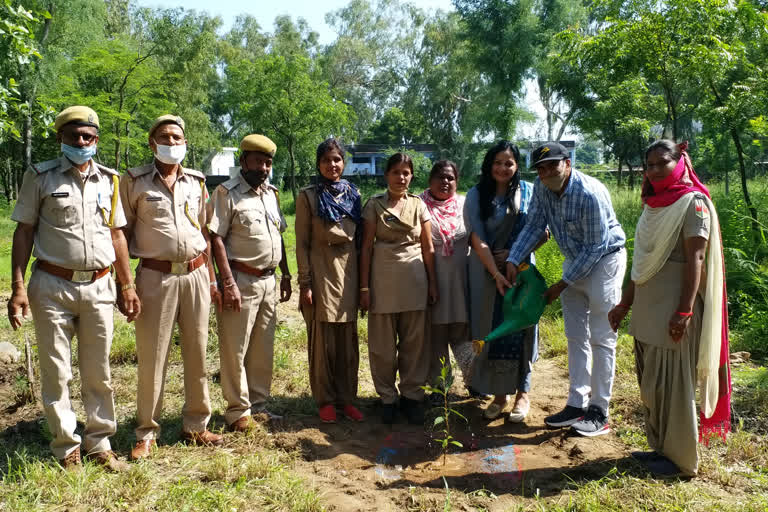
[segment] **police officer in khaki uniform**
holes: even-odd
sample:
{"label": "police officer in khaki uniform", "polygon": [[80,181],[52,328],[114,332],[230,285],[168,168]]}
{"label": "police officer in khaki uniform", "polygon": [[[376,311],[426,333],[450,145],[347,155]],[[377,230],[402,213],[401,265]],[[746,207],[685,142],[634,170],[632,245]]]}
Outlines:
{"label": "police officer in khaki uniform", "polygon": [[[89,107],[75,106],[63,110],[57,117],[54,124],[63,157],[34,165],[25,173],[19,197],[11,218],[18,223],[13,237],[12,258],[12,296],[8,304],[9,320],[14,329],[19,328],[24,317],[32,312],[39,352],[43,405],[52,436],[51,449],[64,468],[79,467],[81,437],[75,433],[76,416],[70,400],[69,384],[72,379],[71,339],[77,335],[82,397],[86,418],[83,444],[88,457],[114,471],[123,470],[126,464],[118,460],[111,450],[109,437],[116,432],[113,392],[110,381],[109,356],[113,332],[113,312],[117,292],[109,267],[114,263],[119,279],[124,284],[120,292],[129,321],[139,314],[141,307],[131,279],[126,241],[120,228],[126,223],[119,197],[117,172],[93,161],[99,138],[99,122],[97,114]],[[29,296],[24,288],[24,276],[33,246],[36,259],[29,285]]]}
{"label": "police officer in khaki uniform", "polygon": [[181,166],[186,150],[184,122],[179,116],[165,115],[156,119],[149,131],[149,144],[155,156],[154,161],[148,165],[128,170],[121,180],[120,193],[127,221],[126,232],[131,256],[141,259],[136,278],[137,291],[144,307],[143,312],[136,320],[136,344],[138,361],[137,412],[136,444],[130,456],[134,460],[149,456],[159,434],[163,391],[169,352],[174,325],[179,324],[184,372],[185,403],[183,409],[182,439],[193,444],[222,445],[223,437],[206,430],[211,414],[205,360],[211,299],[220,301],[215,285],[212,266],[208,265],[210,250],[206,225],[206,202],[208,197],[203,173]]}
{"label": "police officer in khaki uniform", "polygon": [[213,211],[209,225],[213,252],[220,275],[224,308],[218,316],[222,392],[229,405],[224,416],[232,431],[244,431],[251,427],[251,413],[266,413],[269,418],[276,418],[265,407],[271,385],[277,297],[275,271],[279,263],[282,276],[280,283],[280,301],[288,301],[291,294],[291,282],[281,233],[288,227],[278,205],[277,189],[267,183],[276,146],[268,137],[254,134],[245,137],[240,144],[241,173],[217,187],[213,195]]}

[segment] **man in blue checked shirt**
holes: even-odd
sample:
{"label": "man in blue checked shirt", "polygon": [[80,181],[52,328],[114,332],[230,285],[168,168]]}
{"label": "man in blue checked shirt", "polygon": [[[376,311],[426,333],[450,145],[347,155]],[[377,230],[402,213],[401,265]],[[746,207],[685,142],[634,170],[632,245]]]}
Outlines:
{"label": "man in blue checked shirt", "polygon": [[519,265],[532,251],[548,227],[565,257],[562,279],[550,287],[545,294],[548,304],[561,297],[568,348],[570,387],[567,403],[563,410],[544,419],[550,427],[570,426],[581,435],[598,436],[609,432],[608,411],[615,370],[615,352],[617,335],[608,323],[608,312],[620,299],[622,282],[626,266],[625,235],[617,219],[606,187],[599,181],[573,169],[566,148],[557,143],[546,143],[532,153],[533,166],[538,173],[528,214],[528,222],[510,251],[507,266],[507,278],[510,283],[515,283]]}

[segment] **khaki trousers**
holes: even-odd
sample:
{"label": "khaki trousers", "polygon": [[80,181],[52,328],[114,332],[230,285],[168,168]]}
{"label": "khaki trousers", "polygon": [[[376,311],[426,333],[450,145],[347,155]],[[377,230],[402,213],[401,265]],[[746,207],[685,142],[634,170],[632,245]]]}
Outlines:
{"label": "khaki trousers", "polygon": [[421,401],[424,396],[424,390],[420,387],[426,383],[430,362],[430,351],[427,328],[427,312],[422,310],[382,314],[369,313],[368,328],[369,357],[372,377],[375,388],[384,404],[392,404],[397,400],[398,390],[395,384],[397,371],[400,373],[400,394],[409,399]]}
{"label": "khaki trousers", "polygon": [[191,273],[180,275],[164,273],[140,267],[136,278],[137,292],[142,303],[141,315],[135,320],[136,344],[138,363],[137,409],[137,427],[135,431],[137,440],[155,439],[159,436],[163,394],[170,347],[174,326],[178,321],[184,372],[185,403],[182,410],[183,422],[182,427],[185,432],[200,432],[205,430],[211,415],[211,411],[205,363],[210,309],[210,284],[207,267],[203,265]]}
{"label": "khaki trousers", "polygon": [[220,348],[221,386],[223,395],[228,404],[225,414],[226,421],[231,424],[241,418],[264,409],[270,391],[273,367],[274,338],[276,323],[276,305],[277,301],[276,280],[274,276],[259,277],[239,272],[232,272],[242,297],[242,305],[240,313],[225,309],[218,313],[218,332]]}
{"label": "khaki trousers", "polygon": [[358,385],[359,353],[357,326],[356,322],[322,322],[314,319],[315,306],[300,306],[306,322],[308,341],[308,355],[310,382],[313,396],[319,408],[331,404],[342,406],[349,404],[356,398]]}
{"label": "khaki trousers", "polygon": [[449,375],[451,375],[451,362],[449,352],[450,345],[466,386],[471,382],[470,377],[474,354],[469,335],[469,325],[465,323],[451,323],[449,324],[431,324],[430,329],[430,362],[427,380],[431,385],[438,387],[442,384],[438,378],[441,374],[442,366],[440,361],[442,357],[449,368]]}
{"label": "khaki trousers", "polygon": [[72,379],[71,352],[71,340],[76,335],[81,384],[82,400],[86,415],[84,434],[84,450],[90,454],[111,449],[109,439],[116,431],[113,391],[110,374],[109,355],[112,341],[114,305],[116,296],[115,284],[110,275],[91,283],[73,283],[36,269],[31,276],[28,293],[37,339],[41,372],[41,392],[44,409],[53,439],[50,446],[55,457],[61,459],[80,446],[81,438],[76,433],[76,416],[70,401],[69,385]]}

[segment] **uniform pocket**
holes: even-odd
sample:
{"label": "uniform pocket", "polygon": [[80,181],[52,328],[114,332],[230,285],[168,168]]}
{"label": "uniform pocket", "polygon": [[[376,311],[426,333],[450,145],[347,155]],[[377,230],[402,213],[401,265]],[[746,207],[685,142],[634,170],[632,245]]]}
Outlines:
{"label": "uniform pocket", "polygon": [[71,204],[63,204],[59,203],[51,209],[55,222],[58,227],[70,227],[78,223],[79,217],[77,208]]}
{"label": "uniform pocket", "polygon": [[150,195],[148,194],[140,199],[139,210],[140,216],[147,218],[165,217],[170,214],[170,203],[168,199],[161,195]]}

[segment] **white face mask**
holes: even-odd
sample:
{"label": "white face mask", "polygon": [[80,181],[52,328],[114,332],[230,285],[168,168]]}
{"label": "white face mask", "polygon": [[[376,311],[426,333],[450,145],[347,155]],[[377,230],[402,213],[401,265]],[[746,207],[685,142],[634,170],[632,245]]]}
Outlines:
{"label": "white face mask", "polygon": [[172,146],[156,144],[155,157],[161,162],[167,164],[179,164],[184,158],[186,154],[186,144]]}

